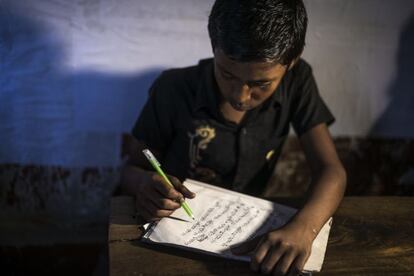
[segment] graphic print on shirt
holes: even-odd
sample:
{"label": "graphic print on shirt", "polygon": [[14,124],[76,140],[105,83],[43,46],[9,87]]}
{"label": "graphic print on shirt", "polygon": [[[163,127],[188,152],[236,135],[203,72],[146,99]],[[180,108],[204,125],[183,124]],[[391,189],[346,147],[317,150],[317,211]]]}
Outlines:
{"label": "graphic print on shirt", "polygon": [[203,125],[198,127],[197,127],[194,132],[194,133],[189,132],[188,135],[190,139],[189,151],[189,155],[190,163],[191,168],[195,168],[200,160],[201,160],[201,150],[206,150],[207,148],[209,143],[215,138],[216,134],[216,130],[213,128],[207,125]]}

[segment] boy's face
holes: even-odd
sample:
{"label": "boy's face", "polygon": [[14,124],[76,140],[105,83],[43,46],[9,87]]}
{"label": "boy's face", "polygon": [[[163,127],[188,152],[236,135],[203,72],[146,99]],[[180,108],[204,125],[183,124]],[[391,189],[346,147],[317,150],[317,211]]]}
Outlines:
{"label": "boy's face", "polygon": [[237,62],[227,57],[220,48],[214,51],[214,57],[215,64],[214,71],[215,77],[222,95],[222,101],[229,103],[236,111],[246,111],[255,108],[272,96],[282,79],[287,70],[287,66],[276,63],[262,62]]}

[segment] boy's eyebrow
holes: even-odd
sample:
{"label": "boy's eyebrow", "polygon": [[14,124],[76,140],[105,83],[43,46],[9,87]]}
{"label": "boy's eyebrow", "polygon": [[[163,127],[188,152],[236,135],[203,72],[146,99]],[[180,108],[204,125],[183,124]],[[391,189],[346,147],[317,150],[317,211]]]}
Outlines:
{"label": "boy's eyebrow", "polygon": [[216,63],[217,65],[220,70],[234,77],[237,77],[235,75],[225,69],[224,70],[224,66],[223,68],[217,61]]}
{"label": "boy's eyebrow", "polygon": [[[248,83],[255,84],[262,83],[266,83],[274,81],[278,79],[278,77],[274,77],[276,78],[266,79],[250,80],[246,82]],[[225,69],[225,68],[218,63],[216,63],[219,69],[227,74],[231,75],[232,77],[239,78],[233,74]]]}

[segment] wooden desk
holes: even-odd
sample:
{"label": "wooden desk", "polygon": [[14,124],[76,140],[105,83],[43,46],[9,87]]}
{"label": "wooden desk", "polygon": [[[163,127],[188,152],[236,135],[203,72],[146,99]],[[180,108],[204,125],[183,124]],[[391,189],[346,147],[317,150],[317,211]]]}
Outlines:
{"label": "wooden desk", "polygon": [[[414,198],[402,197],[347,197],[343,201],[334,218],[323,268],[319,275],[414,275]],[[252,274],[247,263],[194,253],[183,250],[156,245],[149,245],[141,243],[139,239],[141,232],[132,215],[134,211],[133,199],[126,197],[117,197],[112,199],[112,211],[110,220],[109,237],[110,275],[150,275],[154,274],[191,275],[197,274],[202,275],[247,275]],[[285,199],[283,203],[296,201]]]}

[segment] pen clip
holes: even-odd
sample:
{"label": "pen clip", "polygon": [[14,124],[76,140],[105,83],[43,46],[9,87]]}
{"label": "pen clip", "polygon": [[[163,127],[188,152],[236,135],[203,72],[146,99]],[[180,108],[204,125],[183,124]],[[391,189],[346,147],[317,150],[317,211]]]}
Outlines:
{"label": "pen clip", "polygon": [[145,149],[142,151],[143,153],[150,162],[155,164],[156,166],[160,167],[161,165],[149,149]]}

